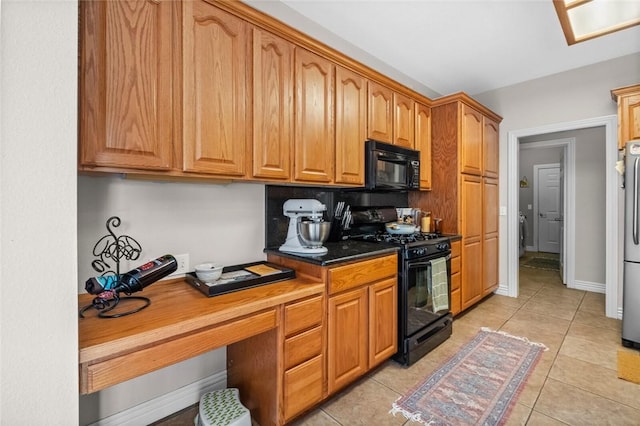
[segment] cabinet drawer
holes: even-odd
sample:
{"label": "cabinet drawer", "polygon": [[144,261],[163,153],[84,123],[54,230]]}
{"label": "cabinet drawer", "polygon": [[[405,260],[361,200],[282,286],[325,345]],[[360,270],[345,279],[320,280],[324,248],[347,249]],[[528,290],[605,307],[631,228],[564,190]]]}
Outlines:
{"label": "cabinet drawer", "polygon": [[329,294],[333,294],[345,290],[374,282],[386,278],[397,275],[397,254],[371,259],[333,268],[329,270],[329,286],[328,290]]}
{"label": "cabinet drawer", "polygon": [[284,413],[285,421],[289,421],[291,418],[300,413],[322,400],[323,392],[323,364],[324,362],[322,354],[296,367],[285,372],[284,379]]}
{"label": "cabinet drawer", "polygon": [[457,273],[452,273],[451,278],[451,291],[458,290],[460,287],[460,279],[461,277],[459,272]]}
{"label": "cabinet drawer", "polygon": [[315,297],[298,302],[285,306],[284,311],[284,332],[287,337],[322,323],[323,313],[323,296],[317,296]]}
{"label": "cabinet drawer", "polygon": [[451,292],[451,312],[453,315],[457,315],[461,310],[461,294],[459,289],[458,289]]}
{"label": "cabinet drawer", "polygon": [[284,345],[284,358],[285,370],[297,365],[321,353],[322,351],[322,327],[317,327],[287,339]]}
{"label": "cabinet drawer", "polygon": [[461,266],[461,260],[460,256],[456,256],[458,257],[452,257],[451,260],[451,273],[454,274],[460,272]]}
{"label": "cabinet drawer", "polygon": [[461,252],[461,244],[460,240],[456,241],[451,242],[451,256],[454,257],[460,256]]}

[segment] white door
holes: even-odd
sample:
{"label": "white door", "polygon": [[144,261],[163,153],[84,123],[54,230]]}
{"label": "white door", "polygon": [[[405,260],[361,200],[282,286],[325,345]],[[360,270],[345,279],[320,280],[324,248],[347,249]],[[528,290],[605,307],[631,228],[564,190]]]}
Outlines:
{"label": "white door", "polygon": [[533,167],[537,169],[537,183],[534,190],[537,202],[538,240],[538,251],[553,253],[560,253],[560,238],[561,234],[560,229],[561,222],[560,207],[560,195],[561,189],[560,180],[560,168],[558,164],[552,165],[540,165]]}

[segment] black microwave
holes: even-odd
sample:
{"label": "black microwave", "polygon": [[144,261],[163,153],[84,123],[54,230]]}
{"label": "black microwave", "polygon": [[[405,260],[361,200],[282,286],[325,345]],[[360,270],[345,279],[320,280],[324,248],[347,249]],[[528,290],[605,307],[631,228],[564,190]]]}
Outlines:
{"label": "black microwave", "polygon": [[419,189],[420,181],[420,164],[419,151],[414,150],[374,140],[367,140],[365,143],[365,188],[371,190],[415,190]]}

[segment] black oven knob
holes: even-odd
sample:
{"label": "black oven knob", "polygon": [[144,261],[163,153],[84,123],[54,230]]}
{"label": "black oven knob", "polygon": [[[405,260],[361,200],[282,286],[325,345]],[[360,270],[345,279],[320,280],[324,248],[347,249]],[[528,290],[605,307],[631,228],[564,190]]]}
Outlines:
{"label": "black oven knob", "polygon": [[441,244],[437,244],[436,247],[439,251],[446,251],[448,249],[448,245],[445,243],[439,243]]}

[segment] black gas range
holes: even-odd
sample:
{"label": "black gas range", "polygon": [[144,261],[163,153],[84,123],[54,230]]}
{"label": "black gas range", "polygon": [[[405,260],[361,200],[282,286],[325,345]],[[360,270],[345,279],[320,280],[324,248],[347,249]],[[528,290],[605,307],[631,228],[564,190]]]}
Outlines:
{"label": "black gas range", "polygon": [[399,247],[398,278],[398,351],[393,359],[404,365],[411,365],[447,339],[451,335],[453,318],[450,312],[451,298],[450,294],[451,278],[451,244],[449,238],[436,234],[417,231],[405,234],[388,232],[384,225],[397,219],[396,209],[390,207],[360,209],[355,208],[353,214],[353,221],[350,238],[354,239]]}

